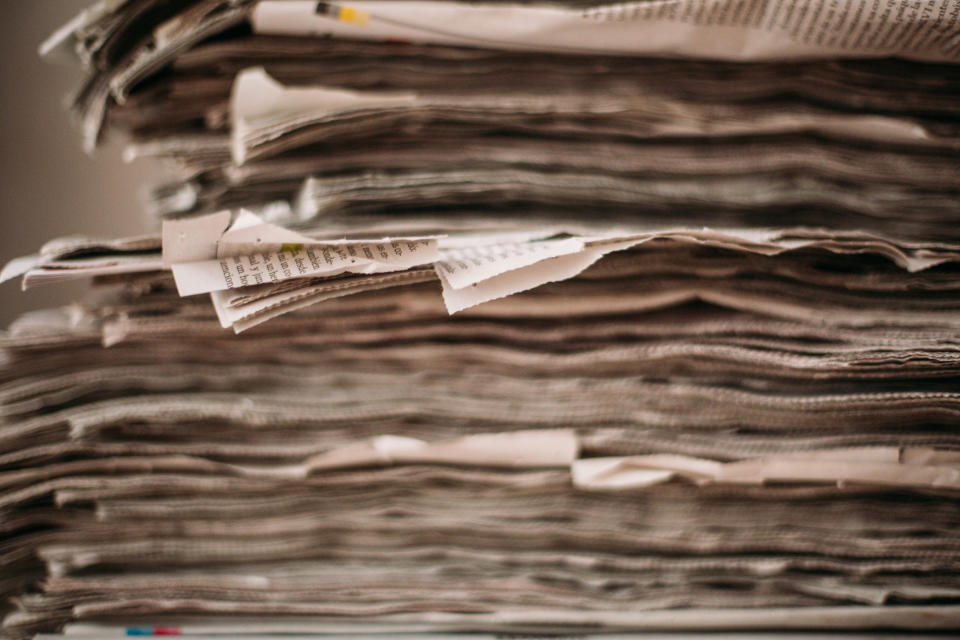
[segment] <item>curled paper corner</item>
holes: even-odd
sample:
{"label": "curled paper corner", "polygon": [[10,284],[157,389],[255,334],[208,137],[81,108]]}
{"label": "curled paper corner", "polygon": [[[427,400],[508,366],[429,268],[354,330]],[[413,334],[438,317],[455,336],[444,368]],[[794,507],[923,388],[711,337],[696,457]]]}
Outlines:
{"label": "curled paper corner", "polygon": [[14,258],[4,265],[0,273],[0,283],[22,276],[30,270],[50,260],[50,256],[43,255],[38,253]]}

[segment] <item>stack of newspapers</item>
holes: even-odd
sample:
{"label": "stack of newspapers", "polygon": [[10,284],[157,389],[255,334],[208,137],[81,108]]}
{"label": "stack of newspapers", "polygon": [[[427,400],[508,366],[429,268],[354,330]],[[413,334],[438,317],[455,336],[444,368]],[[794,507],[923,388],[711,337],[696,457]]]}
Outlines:
{"label": "stack of newspapers", "polygon": [[83,69],[71,106],[87,149],[118,138],[128,159],[159,158],[166,167],[147,198],[157,224],[132,238],[60,238],[6,265],[0,278],[30,287],[79,277],[93,282],[86,300],[24,315],[0,335],[0,605],[7,636],[105,638],[135,635],[394,638],[550,634],[847,632],[956,633],[960,619],[960,0],[641,0],[625,3],[422,0],[275,1],[225,0],[101,0],[52,35],[40,52]]}

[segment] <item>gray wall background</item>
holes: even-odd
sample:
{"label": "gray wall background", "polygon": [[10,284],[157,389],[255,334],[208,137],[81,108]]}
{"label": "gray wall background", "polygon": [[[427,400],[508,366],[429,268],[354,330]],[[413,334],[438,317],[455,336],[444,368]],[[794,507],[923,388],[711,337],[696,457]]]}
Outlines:
{"label": "gray wall background", "polygon": [[[37,54],[38,45],[54,30],[94,0],[5,0],[2,4],[6,18],[0,24],[0,87],[0,246],[0,261],[5,262],[13,257],[35,252],[46,240],[56,236],[81,234],[108,237],[138,234],[154,227],[144,214],[141,202],[145,186],[163,177],[157,166],[143,162],[127,165],[120,156],[120,145],[116,141],[90,157],[82,151],[78,132],[64,106],[69,93],[80,84],[81,74],[79,68],[43,62]],[[18,281],[0,284],[0,327],[5,327],[24,310],[63,305],[84,295],[85,283],[50,285],[21,293]]]}

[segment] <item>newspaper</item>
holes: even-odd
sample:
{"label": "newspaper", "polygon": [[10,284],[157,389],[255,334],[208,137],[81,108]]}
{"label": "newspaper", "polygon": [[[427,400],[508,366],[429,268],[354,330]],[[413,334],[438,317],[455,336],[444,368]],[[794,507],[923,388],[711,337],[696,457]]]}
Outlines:
{"label": "newspaper", "polygon": [[315,241],[307,245],[300,243],[276,252],[265,251],[257,254],[243,254],[212,260],[172,264],[172,270],[182,296],[277,282],[287,279],[313,276],[332,277],[346,272],[367,274],[400,271],[423,264],[430,264],[437,256],[435,240],[385,240],[362,241],[333,245]]}
{"label": "newspaper", "polygon": [[[913,327],[898,326],[890,309],[923,296],[901,292],[919,273],[895,265],[798,294],[785,276],[773,283],[785,300],[831,300],[854,287],[880,299],[885,317],[858,328],[832,323],[828,312],[803,321],[703,304],[650,312],[626,309],[639,295],[630,289],[677,291],[675,282],[656,283],[680,265],[697,272],[702,289],[759,292],[763,282],[731,275],[725,249],[662,239],[608,255],[574,278],[477,307],[451,321],[433,289],[394,287],[338,298],[276,318],[242,337],[221,331],[209,307],[178,296],[169,274],[129,288],[95,306],[26,319],[4,336],[1,399],[4,421],[0,507],[23,524],[0,554],[17,572],[7,590],[22,593],[22,580],[44,575],[42,590],[25,594],[3,624],[14,634],[65,628],[72,635],[291,633],[589,631],[808,629],[954,629],[957,589],[945,576],[956,572],[954,496],[958,438],[947,425],[960,404],[949,383],[958,374],[954,328],[936,325],[936,314],[924,309]],[[776,233],[752,231],[741,236],[710,234],[716,244],[770,243]],[[826,275],[853,258],[817,249],[811,262]],[[797,251],[765,258],[805,273]],[[956,289],[950,277],[930,302]]]}
{"label": "newspaper", "polygon": [[36,285],[83,277],[121,273],[149,272],[162,268],[162,262],[155,253],[160,245],[160,239],[150,235],[116,239],[102,239],[74,236],[59,238],[49,242],[36,254],[15,258],[6,264],[0,274],[0,283],[22,276],[22,288],[26,289]]}
{"label": "newspaper", "polygon": [[[261,68],[251,68],[238,75],[231,99],[233,160],[240,165],[254,157],[274,154],[283,149],[283,137],[298,132],[297,143],[325,141],[339,136],[362,135],[367,127],[379,132],[382,121],[410,118],[448,120],[454,123],[464,119],[473,126],[486,118],[502,126],[511,119],[522,121],[549,114],[558,120],[549,127],[564,132],[614,133],[640,137],[672,137],[714,135],[738,135],[812,130],[866,139],[895,140],[905,144],[957,146],[955,140],[944,140],[910,118],[830,112],[807,107],[786,113],[775,109],[759,114],[739,105],[707,105],[658,100],[648,95],[597,95],[592,104],[585,104],[582,95],[525,94],[521,87],[508,94],[458,95],[410,92],[361,92],[331,87],[284,87]],[[602,116],[602,124],[590,125]]]}
{"label": "newspaper", "polygon": [[[61,279],[171,270],[181,296],[210,293],[222,325],[239,331],[311,304],[365,291],[439,280],[449,314],[577,275],[608,254],[625,251],[656,240],[769,256],[813,249],[841,255],[868,253],[883,257],[911,274],[960,260],[960,250],[954,244],[894,242],[872,234],[780,229],[625,229],[599,236],[567,233],[562,228],[443,236],[414,236],[374,239],[324,239],[269,223],[247,210],[233,214],[228,212],[164,222],[162,254],[155,249],[159,237],[142,237],[112,241],[64,240],[48,244],[38,256],[15,259],[4,271],[9,274],[22,273],[24,287]],[[740,305],[719,290],[710,291],[676,289],[671,299],[704,297],[730,305]]]}
{"label": "newspaper", "polygon": [[958,19],[955,0],[688,0],[627,3],[289,2],[123,0],[99,2],[53,36],[42,51],[79,62],[82,83],[71,105],[88,148],[109,133],[128,141],[128,157],[162,158],[173,171],[150,195],[156,232],[131,239],[60,239],[8,264],[0,277],[28,284],[92,277],[90,298],[22,316],[0,335],[0,591],[3,634],[13,637],[413,637],[726,633],[763,637],[775,632],[953,634],[960,628],[960,550],[956,500],[960,486],[960,342],[959,129]]}
{"label": "newspaper", "polygon": [[413,238],[357,240],[319,240],[265,222],[251,212],[242,211],[224,229],[224,222],[230,221],[230,212],[222,212],[198,218],[164,222],[163,237],[174,245],[164,248],[164,258],[170,264],[181,296],[280,282],[287,279],[314,276],[330,277],[346,273],[384,273],[432,263],[438,256],[436,238]]}
{"label": "newspaper", "polygon": [[273,34],[406,41],[434,44],[590,54],[676,55],[746,60],[822,57],[881,57],[896,55],[922,61],[960,61],[960,9],[951,0],[930,0],[918,3],[911,0],[841,0],[837,2],[787,2],[779,0],[660,0],[597,4],[581,8],[521,4],[358,0],[341,4],[275,0],[257,3],[251,19],[256,32]]}

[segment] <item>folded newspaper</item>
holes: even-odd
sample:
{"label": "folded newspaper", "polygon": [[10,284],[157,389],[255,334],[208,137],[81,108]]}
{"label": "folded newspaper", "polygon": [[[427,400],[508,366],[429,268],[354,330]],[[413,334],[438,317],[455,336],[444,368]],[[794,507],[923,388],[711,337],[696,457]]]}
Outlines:
{"label": "folded newspaper", "polygon": [[0,335],[0,589],[3,634],[13,638],[158,636],[268,638],[486,638],[535,635],[623,638],[652,632],[679,639],[724,632],[742,637],[955,635],[960,629],[960,392],[960,3],[956,0],[640,0],[628,3],[407,1],[101,0],[49,37],[40,53],[80,66],[83,80],[70,105],[88,149],[115,135],[129,160],[161,159],[168,171],[149,194],[156,225],[134,238],[61,238],[7,264],[0,276],[28,287],[75,278],[91,280],[91,296],[63,307],[26,313]]}

